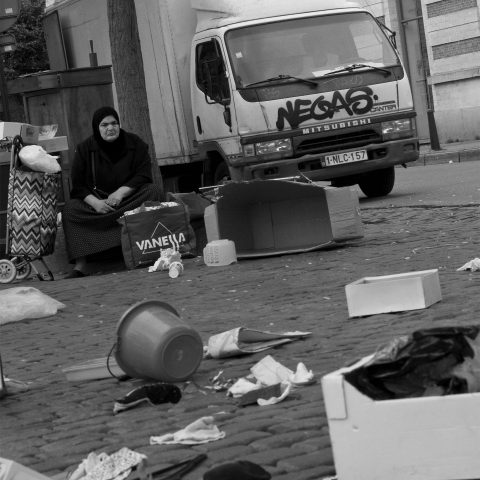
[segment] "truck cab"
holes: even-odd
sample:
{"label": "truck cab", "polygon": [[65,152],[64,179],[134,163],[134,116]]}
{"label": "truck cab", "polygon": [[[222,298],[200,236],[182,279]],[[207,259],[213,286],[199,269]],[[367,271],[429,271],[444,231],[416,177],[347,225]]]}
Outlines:
{"label": "truck cab", "polygon": [[234,180],[266,179],[302,176],[313,181],[330,181],[337,186],[358,184],[366,196],[373,197],[389,194],[394,185],[395,166],[416,160],[419,154],[412,95],[408,78],[389,32],[366,10],[351,2],[326,0],[320,2],[311,0],[297,2],[278,0],[268,8],[265,2],[227,2],[230,6],[212,14],[211,9],[197,6],[197,27],[192,43],[190,73],[192,111],[196,143],[201,156],[210,159],[211,183],[219,183],[225,176]]}

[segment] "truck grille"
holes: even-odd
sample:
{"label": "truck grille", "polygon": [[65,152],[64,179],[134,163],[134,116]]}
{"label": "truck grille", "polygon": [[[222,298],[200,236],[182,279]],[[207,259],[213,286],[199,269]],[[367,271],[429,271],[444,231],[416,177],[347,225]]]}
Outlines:
{"label": "truck grille", "polygon": [[294,151],[298,154],[309,154],[325,152],[340,149],[348,149],[361,147],[371,143],[381,143],[381,135],[372,129],[366,130],[328,136],[320,136],[310,135],[307,137],[300,137],[294,138]]}

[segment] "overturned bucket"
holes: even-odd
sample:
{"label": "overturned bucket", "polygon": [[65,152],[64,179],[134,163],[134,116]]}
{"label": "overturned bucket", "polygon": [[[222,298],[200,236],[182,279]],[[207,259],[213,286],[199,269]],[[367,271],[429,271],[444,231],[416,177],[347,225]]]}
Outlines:
{"label": "overturned bucket", "polygon": [[200,335],[180,318],[176,310],[167,303],[155,300],[147,300],[135,304],[124,313],[117,325],[117,340],[115,352],[115,356],[118,366],[128,375],[135,378],[149,378],[167,382],[181,382],[192,376],[200,364],[203,357],[203,345]]}

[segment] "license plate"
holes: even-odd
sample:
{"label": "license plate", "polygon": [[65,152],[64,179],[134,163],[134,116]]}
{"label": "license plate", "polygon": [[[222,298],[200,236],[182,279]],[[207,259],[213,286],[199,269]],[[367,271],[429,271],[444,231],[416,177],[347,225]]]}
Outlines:
{"label": "license plate", "polygon": [[367,150],[359,150],[357,151],[353,151],[330,155],[326,155],[323,160],[323,166],[332,166],[366,160],[368,159]]}

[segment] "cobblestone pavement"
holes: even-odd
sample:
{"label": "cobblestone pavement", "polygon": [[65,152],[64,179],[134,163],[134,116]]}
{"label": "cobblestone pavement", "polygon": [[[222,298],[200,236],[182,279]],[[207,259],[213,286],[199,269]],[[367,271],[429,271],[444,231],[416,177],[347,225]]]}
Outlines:
{"label": "cobblestone pavement", "polygon": [[[167,465],[202,452],[208,455],[207,460],[184,478],[200,479],[204,471],[216,464],[237,459],[247,459],[260,464],[277,480],[316,480],[335,472],[320,383],[321,376],[373,351],[394,337],[425,327],[477,323],[479,273],[457,272],[457,268],[479,255],[478,236],[472,226],[478,223],[478,205],[468,207],[422,208],[362,208],[365,237],[343,247],[309,253],[242,261],[227,267],[206,267],[200,258],[186,260],[184,275],[171,280],[165,272],[149,273],[145,270],[123,271],[79,279],[50,282],[26,281],[67,306],[53,317],[7,324],[0,328],[0,349],[7,377],[29,383],[29,391],[8,395],[0,404],[0,454],[50,476],[55,476],[75,467],[91,451],[111,453],[124,446],[145,453],[153,465]],[[169,302],[199,332],[204,342],[213,334],[239,326],[275,331],[308,330],[313,336],[262,353],[222,360],[203,360],[192,381],[183,385],[183,398],[178,404],[142,405],[113,416],[113,401],[128,392],[136,382],[120,382],[113,378],[82,382],[67,382],[61,368],[107,355],[115,340],[116,325],[123,312],[132,304],[149,297]],[[428,309],[354,319],[348,318],[344,286],[362,277],[405,272],[439,268],[443,300]],[[293,370],[300,361],[315,372],[317,383],[297,390],[282,403],[268,407],[250,406],[241,408],[223,392],[205,390],[210,378],[223,369],[225,376],[235,378],[247,375],[250,367],[267,354]],[[196,446],[149,446],[149,437],[175,431],[204,415],[214,415],[217,426],[227,434],[223,440]]]}

